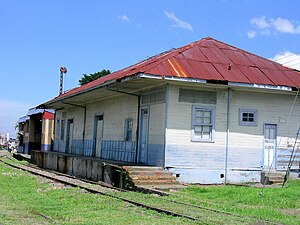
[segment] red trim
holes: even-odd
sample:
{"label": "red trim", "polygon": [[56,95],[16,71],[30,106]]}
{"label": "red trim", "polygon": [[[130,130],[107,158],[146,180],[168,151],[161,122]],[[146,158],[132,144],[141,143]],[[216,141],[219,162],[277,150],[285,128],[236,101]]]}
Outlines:
{"label": "red trim", "polygon": [[46,119],[53,120],[54,118],[54,114],[53,114],[49,112],[45,111],[42,116],[42,119]]}

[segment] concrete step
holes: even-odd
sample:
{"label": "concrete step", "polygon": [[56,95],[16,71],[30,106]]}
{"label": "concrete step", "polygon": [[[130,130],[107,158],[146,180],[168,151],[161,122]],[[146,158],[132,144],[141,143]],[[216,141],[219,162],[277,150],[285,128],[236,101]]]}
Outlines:
{"label": "concrete step", "polygon": [[277,177],[282,178],[286,175],[284,174],[265,174],[269,177],[273,177],[276,178]]}
{"label": "concrete step", "polygon": [[132,182],[136,187],[141,186],[150,186],[153,188],[157,188],[161,186],[167,186],[178,185],[180,184],[176,179],[171,172],[165,170],[161,167],[138,166],[123,166],[123,169],[125,169]]}
{"label": "concrete step", "polygon": [[186,188],[188,187],[179,183],[177,184],[171,183],[173,184],[167,184],[153,185],[149,184],[149,185],[146,184],[140,185],[137,186],[140,187],[147,189],[164,190],[177,190],[185,188]]}
{"label": "concrete step", "polygon": [[162,171],[129,171],[127,172],[131,175],[129,176],[170,176],[174,175],[170,172],[161,170]]}
{"label": "concrete step", "polygon": [[268,180],[273,184],[281,184],[285,181],[282,179],[278,180]]}
{"label": "concrete step", "polygon": [[133,181],[142,180],[175,180],[175,177],[171,176],[131,176],[131,178]]}
{"label": "concrete step", "polygon": [[149,185],[155,186],[175,184],[177,185],[178,183],[178,181],[174,180],[138,180],[134,181],[134,184],[138,186],[142,186]]}
{"label": "concrete step", "polygon": [[280,184],[284,182],[285,173],[274,171],[267,173],[269,172],[264,171],[261,175],[262,175],[261,183],[264,184]]}
{"label": "concrete step", "polygon": [[158,167],[142,166],[123,166],[124,169],[129,172],[138,171],[163,171],[163,168],[162,167]]}
{"label": "concrete step", "polygon": [[274,176],[272,177],[268,177],[270,181],[277,180],[284,180],[284,177],[275,176],[277,177]]}

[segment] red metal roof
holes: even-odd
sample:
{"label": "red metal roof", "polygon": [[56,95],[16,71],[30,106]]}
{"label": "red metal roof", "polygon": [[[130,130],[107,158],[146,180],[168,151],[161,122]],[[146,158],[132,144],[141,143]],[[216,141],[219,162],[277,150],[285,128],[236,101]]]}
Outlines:
{"label": "red metal roof", "polygon": [[253,84],[281,86],[286,86],[296,88],[300,87],[300,73],[290,68],[285,67],[280,64],[253,54],[209,37],[192,43],[183,47],[159,54],[143,61],[81,86],[73,89],[61,95],[50,101],[53,101],[94,88],[107,82],[116,80],[131,76],[140,73],[148,74],[167,77],[176,77],[196,79],[233,82]]}

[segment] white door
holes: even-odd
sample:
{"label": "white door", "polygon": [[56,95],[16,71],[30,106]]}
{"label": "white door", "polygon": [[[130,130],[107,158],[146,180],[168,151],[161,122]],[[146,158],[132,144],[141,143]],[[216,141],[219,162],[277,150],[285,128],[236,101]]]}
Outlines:
{"label": "white door", "polygon": [[142,110],[141,108],[140,133],[140,139],[138,157],[138,163],[146,164],[147,160],[148,142],[149,123],[149,108],[143,108]]}
{"label": "white door", "polygon": [[271,167],[275,168],[275,157],[277,136],[277,125],[275,124],[265,124],[264,127],[264,168],[271,168]]}
{"label": "white door", "polygon": [[100,157],[101,157],[101,142],[103,138],[103,115],[100,115],[95,117],[94,135],[94,151],[93,156]]}

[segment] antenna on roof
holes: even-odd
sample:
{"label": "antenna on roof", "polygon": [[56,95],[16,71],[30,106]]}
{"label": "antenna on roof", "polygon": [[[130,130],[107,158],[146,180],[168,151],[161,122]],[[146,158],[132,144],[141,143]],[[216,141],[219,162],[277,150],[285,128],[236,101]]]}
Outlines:
{"label": "antenna on roof", "polygon": [[66,74],[67,72],[67,71],[66,67],[60,67],[60,90],[59,94],[61,95],[63,92],[63,74]]}

